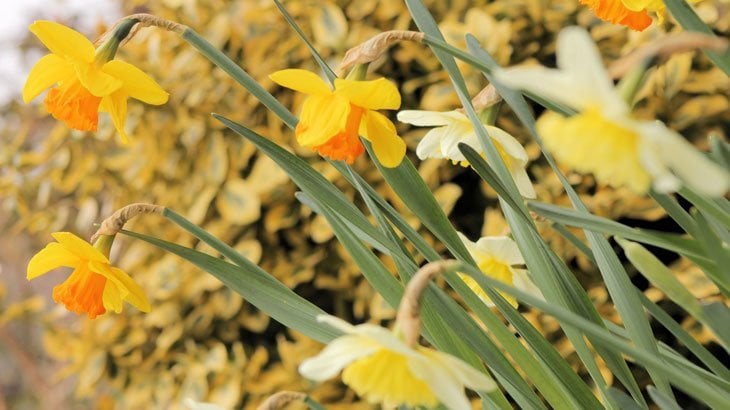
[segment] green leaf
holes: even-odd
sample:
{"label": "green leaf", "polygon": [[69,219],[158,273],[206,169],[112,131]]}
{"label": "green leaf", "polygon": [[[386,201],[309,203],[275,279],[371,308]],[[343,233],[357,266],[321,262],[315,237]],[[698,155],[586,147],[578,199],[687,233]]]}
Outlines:
{"label": "green leaf", "polygon": [[[644,294],[637,290],[640,297],[645,308],[664,328],[668,330],[703,363],[717,375],[724,380],[730,380],[730,370],[722,363],[710,352],[696,340],[678,323],[666,312],[656,304],[647,298]],[[710,316],[710,311],[706,313]]]}
{"label": "green leaf", "polygon": [[313,57],[325,74],[330,84],[333,85],[337,76],[317,51],[311,42],[307,38],[299,26],[279,0],[274,0],[275,4],[287,22],[295,31],[298,37],[305,43]]}
{"label": "green leaf", "polygon": [[297,120],[295,116],[247,73],[227,56],[190,28],[186,28],[181,37],[193,46],[207,58],[217,66],[222,69],[258,99],[269,109],[283,120],[288,126],[293,128],[296,124]]}
{"label": "green leaf", "polygon": [[708,264],[713,262],[703,251],[697,241],[675,234],[632,228],[612,220],[554,205],[535,201],[528,201],[528,207],[538,214],[554,222],[608,235],[619,236],[679,253],[694,260],[698,260]]}
{"label": "green leaf", "polygon": [[712,157],[715,161],[726,169],[730,169],[730,143],[725,142],[721,138],[716,135],[711,135],[710,138],[711,153]]}
{"label": "green leaf", "polygon": [[[715,218],[726,230],[730,230],[730,215],[723,206],[712,200],[698,193],[688,186],[683,186],[679,191],[680,194],[694,205],[701,211],[711,217]],[[724,201],[724,199],[719,199],[719,201]]]}
{"label": "green leaf", "polygon": [[239,294],[256,307],[287,327],[298,331],[316,340],[326,343],[340,335],[340,332],[316,322],[316,316],[325,314],[325,312],[305,299],[299,296],[260,268],[250,263],[245,266],[238,266],[198,251],[146,235],[130,231],[122,230],[123,234],[142,240],[161,249],[181,257],[221,280],[225,285]]}
{"label": "green leaf", "polygon": [[[704,270],[707,275],[718,287],[726,297],[730,297],[730,273],[727,268],[730,264],[730,250],[724,246],[722,240],[715,233],[707,218],[700,212],[696,209],[692,209],[692,215],[698,226],[698,239],[706,251],[714,260],[718,269]],[[720,230],[725,230],[721,227],[716,227]]]}
{"label": "green leaf", "polygon": [[609,387],[608,393],[621,410],[640,410],[642,407],[628,395],[622,391],[618,389],[613,387]]}
{"label": "green leaf", "polygon": [[562,307],[549,303],[497,280],[484,275],[480,271],[469,265],[461,264],[459,270],[469,275],[483,288],[492,288],[511,295],[519,300],[555,317],[559,320],[569,324],[585,333],[594,345],[603,345],[617,351],[622,352],[644,366],[656,372],[663,372],[673,385],[696,399],[713,407],[722,408],[730,401],[730,392],[726,389],[719,389],[717,385],[711,385],[678,367],[669,364],[657,356],[655,352],[637,346],[597,325]]}
{"label": "green leaf", "polygon": [[702,310],[703,314],[701,316],[707,324],[714,332],[720,341],[724,349],[729,352],[730,342],[730,321],[730,310],[721,302],[713,302],[702,306]]}
{"label": "green leaf", "polygon": [[[664,0],[664,2],[673,16],[685,30],[692,31],[714,36],[713,30],[703,22],[688,3],[684,0]],[[722,53],[710,50],[702,50],[713,63],[725,72],[725,74],[730,75],[730,49],[727,49]]]}
{"label": "green leaf", "polygon": [[619,237],[615,237],[616,241],[623,249],[627,258],[637,269],[646,278],[655,286],[662,291],[673,301],[693,316],[700,314],[700,305],[698,301],[676,277],[674,273],[649,251],[638,243],[629,241]]}
{"label": "green leaf", "polygon": [[647,388],[649,395],[654,402],[658,406],[660,410],[682,410],[682,408],[678,405],[676,401],[651,385],[647,386]]}

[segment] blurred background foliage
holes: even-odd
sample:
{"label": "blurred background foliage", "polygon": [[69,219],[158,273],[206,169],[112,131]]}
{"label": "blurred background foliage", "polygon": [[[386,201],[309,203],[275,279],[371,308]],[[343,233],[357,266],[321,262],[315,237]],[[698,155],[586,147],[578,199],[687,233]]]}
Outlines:
{"label": "blurred background foliage", "polygon": [[[106,116],[97,133],[72,132],[46,115],[42,107],[11,103],[3,113],[0,153],[0,361],[0,408],[177,408],[184,398],[217,402],[225,407],[253,408],[270,394],[282,390],[303,390],[331,408],[370,408],[336,380],[315,386],[298,376],[298,362],[320,350],[320,345],[274,322],[209,275],[173,256],[120,236],[111,257],[143,286],[153,305],[152,313],[142,314],[129,307],[122,315],[109,314],[92,321],[53,305],[49,290],[66,276],[56,272],[31,285],[25,282],[25,263],[50,239],[49,232],[68,230],[89,237],[96,223],[119,207],[136,201],[166,205],[223,239],[300,294],[331,313],[355,322],[392,320],[394,313],[358,272],[324,221],[294,199],[295,188],[275,164],[213,119],[210,112],[220,112],[308,158],[317,169],[360,202],[332,168],[296,144],[292,133],[254,98],[172,33],[146,28],[121,49],[119,56],[154,76],[171,95],[169,104],[154,108],[131,102],[128,124],[133,143],[121,147]],[[463,46],[463,35],[472,32],[502,65],[533,61],[554,66],[554,38],[559,29],[575,23],[589,28],[608,62],[668,31],[679,31],[670,19],[639,34],[599,21],[576,1],[514,0],[474,1],[426,2],[451,44]],[[123,13],[147,12],[189,25],[228,54],[295,113],[302,104],[302,96],[275,86],[266,75],[281,68],[296,67],[318,70],[309,53],[269,0],[131,0],[122,2]],[[660,62],[639,94],[638,116],[659,118],[704,149],[711,134],[728,139],[730,80],[699,53],[683,53]],[[414,28],[403,3],[377,0],[345,1],[288,0],[285,5],[333,68],[347,49],[384,30]],[[421,161],[419,170],[456,226],[472,238],[507,233],[494,193],[471,170],[440,161]],[[386,57],[371,66],[372,75],[388,77],[400,85],[404,108],[442,110],[457,108],[458,102],[447,76],[425,46],[407,43],[394,46]],[[593,213],[633,225],[671,231],[677,228],[652,201],[629,192],[596,185],[592,178],[568,174]],[[599,276],[590,263],[544,221],[541,230],[587,288],[604,318],[616,319]],[[568,205],[559,183],[539,157],[538,150],[505,107],[497,124],[525,143],[533,161],[528,168],[541,201]],[[696,296],[711,300],[718,290],[689,263],[674,254],[654,249]],[[127,227],[189,246],[205,247],[163,219],[150,216],[137,219]],[[730,5],[706,0],[697,6],[701,17],[721,34],[730,35]],[[552,319],[527,309],[524,314],[569,358],[575,353]],[[419,228],[419,223],[387,189],[372,165],[360,158],[355,167]],[[672,314],[680,311],[636,274],[638,287]],[[710,335],[689,318],[677,317],[692,334],[719,354]],[[462,69],[473,94],[486,85],[482,75],[463,64]],[[426,131],[400,126],[401,134],[412,149]]]}

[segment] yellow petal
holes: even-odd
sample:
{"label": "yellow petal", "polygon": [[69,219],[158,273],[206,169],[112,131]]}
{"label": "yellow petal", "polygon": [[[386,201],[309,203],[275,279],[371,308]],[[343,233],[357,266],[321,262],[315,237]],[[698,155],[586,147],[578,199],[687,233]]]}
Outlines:
{"label": "yellow petal", "polygon": [[39,95],[42,91],[58,82],[74,76],[74,70],[72,64],[55,54],[48,54],[40,59],[32,68],[23,88],[22,95],[23,100],[27,103]]}
{"label": "yellow petal", "polygon": [[35,255],[31,259],[28,264],[27,271],[27,279],[30,280],[42,275],[49,271],[62,266],[69,267],[74,267],[81,263],[81,259],[77,256],[69,251],[56,241],[49,244]]}
{"label": "yellow petal", "polygon": [[94,262],[90,262],[89,266],[91,270],[102,275],[110,281],[107,287],[112,286],[116,287],[121,299],[125,300],[132,305],[141,311],[148,312],[151,308],[148,300],[144,292],[139,286],[127,273],[120,269],[104,263]]}
{"label": "yellow petal", "polygon": [[51,234],[53,238],[61,244],[65,249],[79,258],[94,261],[109,263],[108,258],[90,244],[72,233],[66,232],[56,232]]}
{"label": "yellow petal", "polygon": [[361,129],[363,136],[372,143],[375,155],[380,163],[387,168],[392,168],[398,166],[402,161],[406,151],[406,146],[402,139],[398,136],[394,125],[388,118],[381,114],[373,111],[366,111],[362,121],[364,126]]}
{"label": "yellow petal", "polygon": [[120,269],[111,266],[111,270],[119,281],[123,283],[124,287],[129,291],[124,298],[126,301],[142,312],[150,312],[151,307],[146,295],[139,285],[126,273]]}
{"label": "yellow petal", "polygon": [[157,105],[165,104],[168,100],[169,94],[162,89],[157,82],[141,70],[133,65],[119,60],[113,60],[108,62],[102,67],[102,71],[114,77],[122,82],[121,90],[131,97],[144,102],[148,104]]}
{"label": "yellow petal", "polygon": [[363,108],[375,110],[380,109],[396,109],[400,107],[401,102],[401,98],[397,88],[394,84],[383,78],[370,81],[359,81],[343,79],[335,79],[335,93],[343,96],[349,100],[352,104]]}
{"label": "yellow petal", "polygon": [[30,31],[35,34],[38,38],[51,52],[60,56],[73,59],[82,62],[89,63],[93,62],[95,54],[95,49],[92,43],[80,33],[72,29],[58,23],[50,21],[36,21],[29,26]]}
{"label": "yellow petal", "polygon": [[322,145],[337,134],[345,130],[348,116],[350,112],[350,105],[346,99],[333,94],[326,95],[312,95],[308,97],[304,103],[299,123],[296,128],[296,136],[300,145],[307,147]]}
{"label": "yellow petal", "polygon": [[332,93],[328,85],[316,74],[306,70],[298,69],[284,69],[269,75],[270,79],[280,85],[287,88],[307,94],[314,95],[326,95]]}
{"label": "yellow petal", "polygon": [[116,285],[109,281],[105,285],[102,297],[103,303],[105,309],[113,311],[116,313],[121,313],[123,306],[123,301],[119,290]]}
{"label": "yellow petal", "polygon": [[129,139],[125,131],[125,127],[127,110],[127,97],[123,92],[119,91],[111,95],[103,98],[100,104],[99,110],[110,114],[112,121],[124,144],[129,144]]}
{"label": "yellow petal", "polygon": [[93,95],[97,97],[103,97],[109,95],[122,87],[122,81],[102,71],[99,67],[94,64],[74,64],[74,68],[81,84]]}

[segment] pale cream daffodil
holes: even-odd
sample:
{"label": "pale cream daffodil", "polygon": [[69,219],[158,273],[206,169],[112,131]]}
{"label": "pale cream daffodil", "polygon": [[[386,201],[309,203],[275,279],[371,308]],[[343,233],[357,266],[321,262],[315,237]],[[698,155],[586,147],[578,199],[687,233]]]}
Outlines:
{"label": "pale cream daffodil", "polygon": [[[471,242],[464,234],[458,233],[470,254],[483,274],[537,297],[542,298],[542,294],[529,277],[527,271],[518,267],[526,263],[516,243],[508,237],[504,236],[482,237],[476,242]],[[484,291],[472,277],[462,273],[458,274],[470,288],[489,306],[495,306]],[[518,304],[515,298],[503,292],[499,293],[512,305],[516,307]]]}
{"label": "pale cream daffodil", "polygon": [[[418,126],[425,126],[436,127],[428,131],[417,147],[416,152],[419,159],[433,158],[442,159],[447,159],[465,166],[470,165],[457,146],[460,142],[466,144],[484,156],[484,152],[471,122],[466,115],[458,111],[441,112],[413,110],[399,111],[397,117],[399,121]],[[498,150],[522,196],[528,198],[535,198],[535,192],[526,170],[528,159],[526,151],[514,137],[499,128],[488,125],[484,125],[488,134]]]}
{"label": "pale cream daffodil", "polygon": [[520,67],[497,71],[495,75],[498,81],[510,87],[527,91],[575,110],[577,114],[568,117],[552,112],[544,113],[537,122],[537,128],[547,148],[558,161],[582,173],[593,173],[598,182],[617,187],[626,186],[638,193],[646,193],[652,185],[656,191],[665,193],[676,191],[684,184],[706,195],[716,197],[724,195],[730,187],[730,174],[699,151],[681,136],[658,121],[645,121],[632,118],[629,107],[616,90],[602,63],[598,50],[586,30],[576,27],[569,27],[560,32],[557,42],[557,69]]}
{"label": "pale cream daffodil", "polygon": [[478,391],[490,391],[497,388],[493,380],[464,362],[448,354],[421,346],[409,347],[396,332],[371,324],[353,325],[333,316],[319,315],[317,320],[341,331],[343,335],[330,342],[320,354],[301,363],[298,371],[306,378],[317,381],[322,381],[334,377],[342,370],[342,381],[358,394],[372,403],[396,405],[435,407],[439,402],[450,409],[466,410],[472,408],[464,392],[465,386]]}

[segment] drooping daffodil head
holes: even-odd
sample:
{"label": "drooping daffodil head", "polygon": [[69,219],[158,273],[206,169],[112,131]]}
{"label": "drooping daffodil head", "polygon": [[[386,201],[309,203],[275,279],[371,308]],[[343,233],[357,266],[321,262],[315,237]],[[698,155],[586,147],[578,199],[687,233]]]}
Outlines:
{"label": "drooping daffodil head", "polygon": [[[471,241],[459,231],[459,236],[482,273],[485,275],[542,299],[542,295],[529,276],[526,269],[520,267],[526,263],[517,245],[511,238],[504,236],[493,236],[483,237],[475,242]],[[494,304],[486,293],[472,277],[466,274],[458,273],[462,280],[489,306],[494,306]],[[515,298],[501,291],[500,295],[512,305],[516,307],[518,304]]]}
{"label": "drooping daffodil head", "polygon": [[629,8],[629,3],[647,3],[648,1],[610,0],[580,0],[580,3],[589,7],[600,19],[616,24],[620,24],[636,31],[642,31],[651,25],[652,19],[646,11],[646,7],[636,8]]}
{"label": "drooping daffodil head", "polygon": [[128,63],[113,59],[121,39],[113,35],[96,49],[91,42],[75,30],[51,21],[36,21],[29,26],[30,30],[51,52],[40,59],[31,70],[22,91],[23,101],[29,102],[50,87],[43,104],[53,117],[65,123],[69,128],[85,131],[95,131],[98,126],[98,112],[109,112],[113,123],[123,142],[128,141],[125,125],[127,113],[127,101],[129,97],[154,105],[164,104],[168,99],[168,95],[153,79],[136,67]]}
{"label": "drooping daffodil head", "polygon": [[[403,110],[398,113],[397,117],[399,121],[418,126],[436,127],[427,132],[418,145],[416,151],[418,157],[422,160],[428,158],[447,159],[465,166],[469,165],[467,160],[458,148],[458,144],[465,143],[483,156],[485,155],[476,133],[469,118],[461,112],[455,110],[446,112],[411,110]],[[494,144],[523,197],[530,198],[535,198],[535,192],[526,170],[528,155],[520,143],[512,136],[498,127],[483,125]]]}
{"label": "drooping daffodil head", "polygon": [[681,136],[658,121],[644,121],[633,118],[628,105],[620,96],[603,66],[598,50],[587,32],[583,28],[569,27],[560,32],[557,42],[557,69],[538,67],[519,67],[496,71],[495,75],[498,81],[510,87],[530,92],[574,110],[576,114],[567,117],[554,112],[547,112],[538,119],[537,128],[548,151],[560,162],[581,173],[593,173],[598,182],[617,187],[624,186],[638,193],[645,193],[651,188],[663,193],[677,191],[683,183],[708,196],[722,196],[730,187],[730,173],[709,159]]}
{"label": "drooping daffodil head", "polygon": [[70,232],[57,232],[52,235],[57,242],[52,242],[31,258],[27,268],[27,279],[32,280],[59,267],[68,267],[74,269],[70,276],[62,283],[53,288],[53,300],[64,305],[67,309],[80,314],[85,312],[89,318],[93,319],[109,310],[121,313],[124,300],[146,313],[150,310],[150,305],[144,292],[125,271],[111,265],[108,258],[113,240],[113,236],[103,235],[92,245]]}
{"label": "drooping daffodil head", "polygon": [[317,151],[320,155],[333,160],[341,160],[351,164],[365,150],[358,136],[361,136],[371,143],[376,157],[383,166],[391,168],[400,164],[405,154],[406,148],[405,144],[397,134],[395,127],[389,119],[375,110],[386,109],[397,109],[401,102],[400,94],[394,84],[383,78],[370,81],[361,81],[349,79],[335,79],[333,91],[319,76],[309,71],[298,69],[285,69],[271,74],[270,78],[279,85],[301,92],[307,95],[302,108],[300,119],[295,131],[296,137],[299,144]]}
{"label": "drooping daffodil head", "polygon": [[302,362],[298,371],[306,378],[317,381],[327,380],[342,371],[342,381],[362,397],[375,404],[435,407],[439,402],[450,409],[471,409],[463,387],[488,392],[497,387],[491,378],[457,358],[445,353],[421,346],[410,347],[394,332],[379,326],[369,324],[353,325],[333,316],[321,315],[316,319],[341,331],[343,335],[333,340],[316,356]]}

